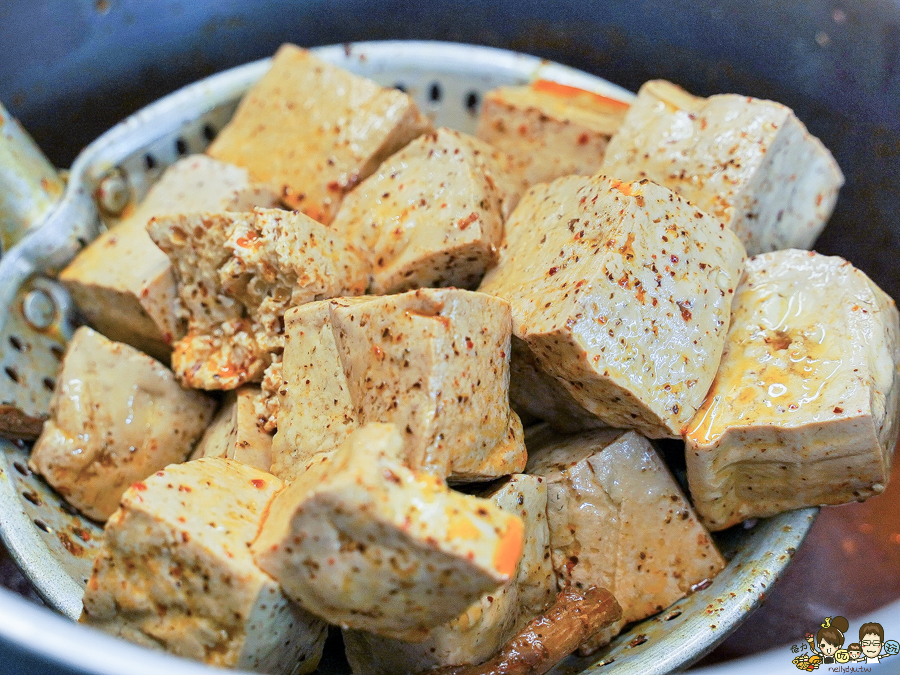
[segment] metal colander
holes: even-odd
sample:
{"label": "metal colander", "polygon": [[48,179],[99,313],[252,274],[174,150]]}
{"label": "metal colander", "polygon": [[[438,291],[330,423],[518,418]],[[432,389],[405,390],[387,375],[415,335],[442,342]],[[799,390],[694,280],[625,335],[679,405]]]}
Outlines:
{"label": "metal colander", "polygon": [[[242,94],[269,68],[268,58],[204,79],[162,99],[123,121],[88,146],[73,164],[65,193],[55,208],[0,259],[0,306],[7,308],[0,331],[0,402],[34,421],[46,412],[64,346],[77,323],[75,306],[52,276],[103,228],[101,216],[120,213],[127,203],[139,200],[166,167],[185,154],[202,152],[232,115]],[[730,564],[713,582],[656,616],[635,625],[598,653],[587,659],[570,658],[553,671],[652,675],[684,668],[716,646],[756,607],[784,569],[811,526],[817,509],[804,509],[763,520],[748,528],[734,528],[714,537]],[[634,95],[598,78],[548,61],[496,49],[435,42],[372,42],[313,49],[323,59],[386,85],[404,88],[438,124],[472,133],[483,93],[500,85],[527,83],[538,76],[627,100]],[[102,532],[101,527],[79,515],[27,467],[28,445],[0,440],[0,535],[20,568],[47,604],[73,620],[80,616],[82,594]],[[121,658],[119,672],[134,672],[133,664],[161,658],[126,642],[115,642],[84,627],[85,650],[95,644],[110,658]],[[199,665],[168,657],[166,672],[195,672]],[[348,672],[347,665],[329,655],[323,662],[322,672]]]}

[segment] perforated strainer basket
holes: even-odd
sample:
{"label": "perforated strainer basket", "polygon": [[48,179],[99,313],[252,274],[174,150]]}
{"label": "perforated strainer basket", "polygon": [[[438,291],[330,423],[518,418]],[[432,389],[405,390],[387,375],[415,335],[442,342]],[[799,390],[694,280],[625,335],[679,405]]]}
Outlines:
{"label": "perforated strainer basket", "polygon": [[[209,77],[162,99],[125,120],[86,148],[72,166],[66,191],[55,208],[0,259],[0,306],[7,308],[0,329],[0,401],[7,409],[19,411],[27,420],[45,415],[64,346],[76,324],[76,307],[52,276],[101,230],[101,213],[120,212],[126,203],[140,199],[165,168],[184,154],[201,152],[232,115],[242,94],[269,68],[268,58]],[[805,508],[722,533],[715,538],[730,564],[716,579],[658,615],[635,625],[598,653],[587,659],[570,658],[553,671],[652,675],[682,669],[715,647],[759,604],[809,530],[817,510]],[[438,124],[472,133],[483,93],[499,85],[527,83],[539,76],[629,101],[633,95],[599,78],[537,58],[494,49],[435,42],[374,42],[314,49],[318,57],[389,86],[403,87]],[[102,532],[99,526],[80,516],[27,467],[28,445],[0,440],[0,535],[20,568],[48,605],[73,621],[81,614],[81,597]],[[87,628],[81,628],[83,649],[104,654],[102,672],[139,672],[141,663],[171,673],[206,672],[205,667],[109,638]],[[328,658],[321,672],[350,672],[338,657]],[[48,615],[48,625],[60,619]]]}

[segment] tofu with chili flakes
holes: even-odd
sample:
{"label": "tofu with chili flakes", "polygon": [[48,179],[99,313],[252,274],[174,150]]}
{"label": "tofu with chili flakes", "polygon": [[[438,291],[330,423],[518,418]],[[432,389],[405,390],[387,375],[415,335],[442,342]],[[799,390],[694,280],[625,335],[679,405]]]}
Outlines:
{"label": "tofu with chili flakes", "polygon": [[102,522],[117,509],[122,493],[135,481],[140,480],[171,463],[184,461],[213,416],[216,402],[202,393],[182,389],[168,369],[157,361],[127,345],[111,341],[87,327],[81,327],[75,333],[64,356],[50,405],[50,416],[33,448],[29,461],[30,468],[41,475],[73,506],[89,517]]}
{"label": "tofu with chili flakes", "polygon": [[622,619],[587,642],[585,652],[598,647],[616,635],[625,624],[653,615],[690,593],[693,586],[713,578],[726,564],[660,456],[646,439],[635,432],[607,429],[563,437],[543,425],[531,429],[527,438],[529,457],[527,472],[546,479],[548,494],[548,517],[553,564],[562,587],[573,586],[582,589],[594,586],[609,588],[622,608]]}
{"label": "tofu with chili flakes", "polygon": [[91,325],[112,339],[126,343],[167,363],[173,342],[184,335],[184,326],[176,311],[177,289],[169,258],[155,246],[145,229],[151,217],[177,213],[251,210],[255,206],[275,206],[279,200],[277,195],[269,186],[250,180],[247,170],[200,155],[193,155],[178,161],[167,169],[130,216],[88,245],[60,274],[60,278]]}
{"label": "tofu with chili flakes", "polygon": [[283,488],[280,479],[229,459],[205,458],[169,467],[132,486],[123,496],[121,508],[109,519],[85,594],[81,622],[147,647],[163,650],[212,665],[273,674],[311,673],[317,668],[327,631],[327,625],[287,599],[275,581],[255,565],[249,549],[274,495]]}
{"label": "tofu with chili flakes", "polygon": [[399,295],[329,300],[297,307],[285,315],[286,336],[277,430],[273,443],[272,472],[286,480],[294,479],[316,455],[331,452],[356,428],[368,422],[394,422],[404,431],[407,466],[456,481],[487,480],[522,471],[526,458],[521,422],[508,406],[510,325],[509,304],[498,298],[459,289],[422,289]]}
{"label": "tofu with chili flakes", "polygon": [[346,239],[368,252],[373,263],[372,293],[387,294],[423,287],[447,286],[476,287],[487,269],[496,263],[497,251],[503,239],[503,223],[520,197],[525,185],[503,170],[501,153],[474,137],[444,128],[418,138],[384,162],[377,171],[347,195],[331,226]]}
{"label": "tofu with chili flakes", "polygon": [[[578,177],[572,176],[530,188],[507,222],[507,234],[498,266],[489,272],[479,290],[506,299],[511,304],[514,334],[528,346],[540,371],[556,380],[583,410],[608,426],[637,429],[651,438],[680,437],[680,428],[692,418],[713,379],[727,332],[732,298],[743,269],[744,251],[735,234],[667,189],[648,182],[621,183],[602,176]],[[539,411],[535,400],[534,411],[549,423],[565,428],[572,422],[555,407]],[[519,395],[528,396],[528,391],[519,386]]]}
{"label": "tofu with chili flakes", "polygon": [[209,156],[247,168],[255,178],[279,186],[284,204],[324,223],[331,222],[345,193],[374,172],[381,162],[432,126],[408,95],[395,89],[382,87],[374,82],[322,61],[308,51],[291,44],[283,44],[275,54],[271,68],[244,96],[231,122],[225,126],[207,150]]}
{"label": "tofu with chili flakes", "polygon": [[190,214],[155,218],[147,225],[152,239],[171,258],[177,281],[181,309],[187,321],[187,334],[175,344],[172,359],[173,369],[182,383],[195,388],[228,390],[262,379],[264,370],[283,348],[283,315],[288,308],[322,298],[363,294],[369,282],[369,266],[363,255],[327,228],[300,213],[273,209],[258,209],[251,213]]}
{"label": "tofu with chili flakes", "polygon": [[537,80],[529,85],[500,87],[487,93],[481,106],[476,135],[509,156],[507,168],[531,185],[568,175],[593,175],[600,169],[609,140],[621,125],[630,104],[588,91],[546,80]]}
{"label": "tofu with chili flakes", "polygon": [[488,659],[528,623],[552,604],[556,596],[556,580],[549,554],[549,533],[546,514],[547,494],[545,482],[541,477],[515,474],[499,485],[494,484],[473,494],[487,499],[502,510],[519,516],[524,524],[524,550],[514,577],[499,589],[482,596],[459,616],[431,631],[423,642],[413,643],[385,638],[361,631],[344,631],[344,643],[354,675],[394,675],[398,673],[419,673],[439,666],[477,664]]}
{"label": "tofu with chili flakes", "polygon": [[236,390],[227,392],[221,407],[213,421],[207,429],[191,456],[191,460],[203,457],[218,457],[232,459],[246,465],[268,472],[271,464],[271,454],[272,436],[261,429],[257,412],[257,405],[262,396],[260,388],[252,385],[245,385]]}
{"label": "tofu with chili flakes", "polygon": [[748,262],[746,275],[736,294],[732,324],[718,373],[703,405],[685,431],[688,479],[697,511],[710,529],[721,530],[750,517],[764,517],[799,507],[861,501],[886,489],[898,430],[898,403],[900,399],[900,328],[895,302],[846,260],[805,251],[787,250],[756,256]]}
{"label": "tofu with chili flakes", "polygon": [[601,173],[622,180],[649,179],[671,189],[736,232],[750,254],[788,248],[810,248],[831,216],[844,177],[833,157],[820,140],[811,135],[790,109],[779,103],[735,95],[717,95],[706,99],[695,97],[669,82],[658,80],[644,83],[621,128],[608,146]]}
{"label": "tofu with chili flakes", "polygon": [[452,491],[434,474],[407,469],[404,436],[396,425],[371,423],[353,432],[330,459],[317,462],[275,497],[252,550],[260,567],[278,580],[287,595],[332,624],[402,640],[422,641],[430,630],[458,616],[483,595],[499,589],[514,576],[523,548],[523,521],[516,515],[500,509],[492,501]]}

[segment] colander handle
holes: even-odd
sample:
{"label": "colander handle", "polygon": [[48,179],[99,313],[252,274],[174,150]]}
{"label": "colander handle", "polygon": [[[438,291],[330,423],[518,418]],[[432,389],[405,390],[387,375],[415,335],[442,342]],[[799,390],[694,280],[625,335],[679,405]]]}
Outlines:
{"label": "colander handle", "polygon": [[0,102],[0,250],[5,253],[30,229],[42,223],[61,198],[65,185],[64,181],[30,136]]}

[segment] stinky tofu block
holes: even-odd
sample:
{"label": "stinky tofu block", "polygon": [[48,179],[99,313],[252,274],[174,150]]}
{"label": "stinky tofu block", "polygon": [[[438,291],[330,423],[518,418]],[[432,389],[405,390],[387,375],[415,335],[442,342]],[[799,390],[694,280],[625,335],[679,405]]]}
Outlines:
{"label": "stinky tofu block", "polygon": [[283,203],[323,223],[331,222],[345,193],[374,172],[381,162],[421,134],[431,129],[431,124],[408,95],[395,89],[382,87],[374,82],[322,61],[308,51],[291,44],[283,44],[275,54],[271,68],[245,95],[231,121],[219,134],[207,150],[210,156],[248,169],[255,179],[279,186]]}
{"label": "stinky tofu block", "polygon": [[347,240],[367,252],[373,263],[372,293],[389,294],[417,288],[450,286],[470,288],[478,285],[485,271],[496,263],[497,251],[503,240],[503,224],[523,191],[524,183],[511,177],[502,167],[501,154],[478,138],[444,128],[418,138],[384,162],[377,171],[346,196],[331,226]]}
{"label": "stinky tofu block", "polygon": [[752,517],[764,517],[800,507],[861,501],[886,489],[897,435],[900,400],[900,327],[895,302],[859,270],[841,258],[796,250],[783,250],[757,256],[748,261],[746,276],[737,291],[732,322],[718,374],[705,402],[685,431],[688,480],[696,509],[708,527],[717,531]]}
{"label": "stinky tofu block", "polygon": [[501,510],[493,502],[450,490],[438,476],[405,467],[404,435],[396,425],[373,423],[357,429],[327,461],[317,462],[275,497],[252,550],[260,567],[278,580],[287,595],[332,624],[402,640],[422,641],[430,630],[460,615],[482,595],[500,588],[515,575],[523,547],[524,522],[517,515]]}
{"label": "stinky tofu block", "polygon": [[[743,269],[744,251],[735,234],[667,189],[646,181],[623,183],[602,176],[586,177],[570,176],[530,188],[507,222],[507,234],[498,266],[489,272],[478,290],[506,299],[512,307],[513,333],[528,346],[540,371],[556,380],[582,409],[607,426],[636,429],[652,438],[677,437],[699,407],[714,376],[727,332],[732,298]],[[564,430],[570,423],[567,417],[556,415],[565,405],[545,409],[540,417]],[[534,392],[542,397],[548,386]]]}
{"label": "stinky tofu block", "polygon": [[790,108],[775,102],[730,94],[702,98],[693,96],[671,83],[659,80],[644,83],[617,134],[611,139],[600,173],[622,180],[648,179],[669,188],[726,225],[738,235],[750,255],[784,248],[811,248],[833,211],[844,177],[832,155],[819,139],[811,135]]}
{"label": "stinky tofu block", "polygon": [[120,497],[131,484],[170,464],[184,461],[212,418],[216,403],[203,393],[182,389],[170,369],[128,345],[111,341],[87,327],[81,327],[75,333],[67,348],[50,404],[50,416],[32,450],[29,467],[44,477],[70,504],[89,517],[103,522],[118,508]]}
{"label": "stinky tofu block", "polygon": [[200,155],[193,155],[178,161],[167,169],[130,216],[88,245],[60,274],[60,278],[91,325],[112,339],[127,343],[167,363],[174,342],[184,334],[184,326],[176,311],[177,289],[169,258],[157,248],[145,230],[148,221],[155,216],[190,212],[245,211],[257,206],[275,206],[279,198],[270,187],[250,180],[247,170]]}
{"label": "stinky tofu block", "polygon": [[278,675],[312,673],[318,665],[328,626],[289,600],[272,578],[255,565],[249,548],[276,493],[284,487],[278,478],[226,458],[207,458],[169,467],[132,486],[124,495],[121,508],[109,519],[85,594],[81,622],[144,646],[163,650],[212,665]]}
{"label": "stinky tofu block", "polygon": [[548,520],[553,563],[561,585],[585,589],[593,585],[610,590],[622,608],[622,620],[589,641],[587,652],[612,638],[626,624],[655,614],[691,592],[692,587],[714,577],[726,564],[666,465],[650,443],[637,433],[608,429],[561,437],[545,425],[532,430],[526,440],[529,452],[528,472],[546,479],[548,494]]}
{"label": "stinky tofu block", "polygon": [[485,94],[479,117],[476,135],[510,157],[506,168],[532,185],[568,175],[593,175],[600,169],[610,137],[620,128],[629,103],[574,87],[545,80],[537,80],[528,85],[499,87]]}
{"label": "stinky tofu block", "polygon": [[546,516],[547,492],[544,479],[516,473],[500,485],[493,485],[475,493],[504,511],[520,516],[524,525],[524,550],[514,577],[499,589],[481,597],[459,616],[430,631],[424,642],[414,643],[386,638],[362,631],[350,630],[344,632],[344,643],[354,675],[393,675],[397,673],[416,673],[443,666],[478,664],[484,662],[521,630],[523,626],[553,603],[556,595],[556,580],[549,554],[549,533]]}
{"label": "stinky tofu block", "polygon": [[509,304],[498,298],[459,289],[422,289],[392,296],[370,296],[311,303],[291,310],[285,315],[286,337],[277,430],[273,443],[273,473],[291,481],[313,456],[334,450],[357,427],[368,422],[396,422],[407,438],[407,465],[456,481],[487,480],[522,471],[526,460],[521,423],[508,404],[510,329]]}
{"label": "stinky tofu block", "polygon": [[270,470],[272,437],[261,428],[257,411],[257,405],[262,396],[261,388],[251,385],[246,385],[236,390],[227,392],[221,407],[213,421],[204,433],[191,456],[192,460],[204,457],[215,457],[231,459],[266,472]]}
{"label": "stinky tofu block", "polygon": [[187,334],[175,344],[171,364],[179,379],[188,386],[204,389],[233,389],[248,382],[259,382],[273,355],[283,349],[283,315],[288,308],[323,298],[364,293],[369,281],[369,265],[363,256],[331,231],[301,213],[272,209],[257,209],[251,213],[186,214],[152,219],[147,228],[152,238],[173,261],[181,307],[187,319]]}

